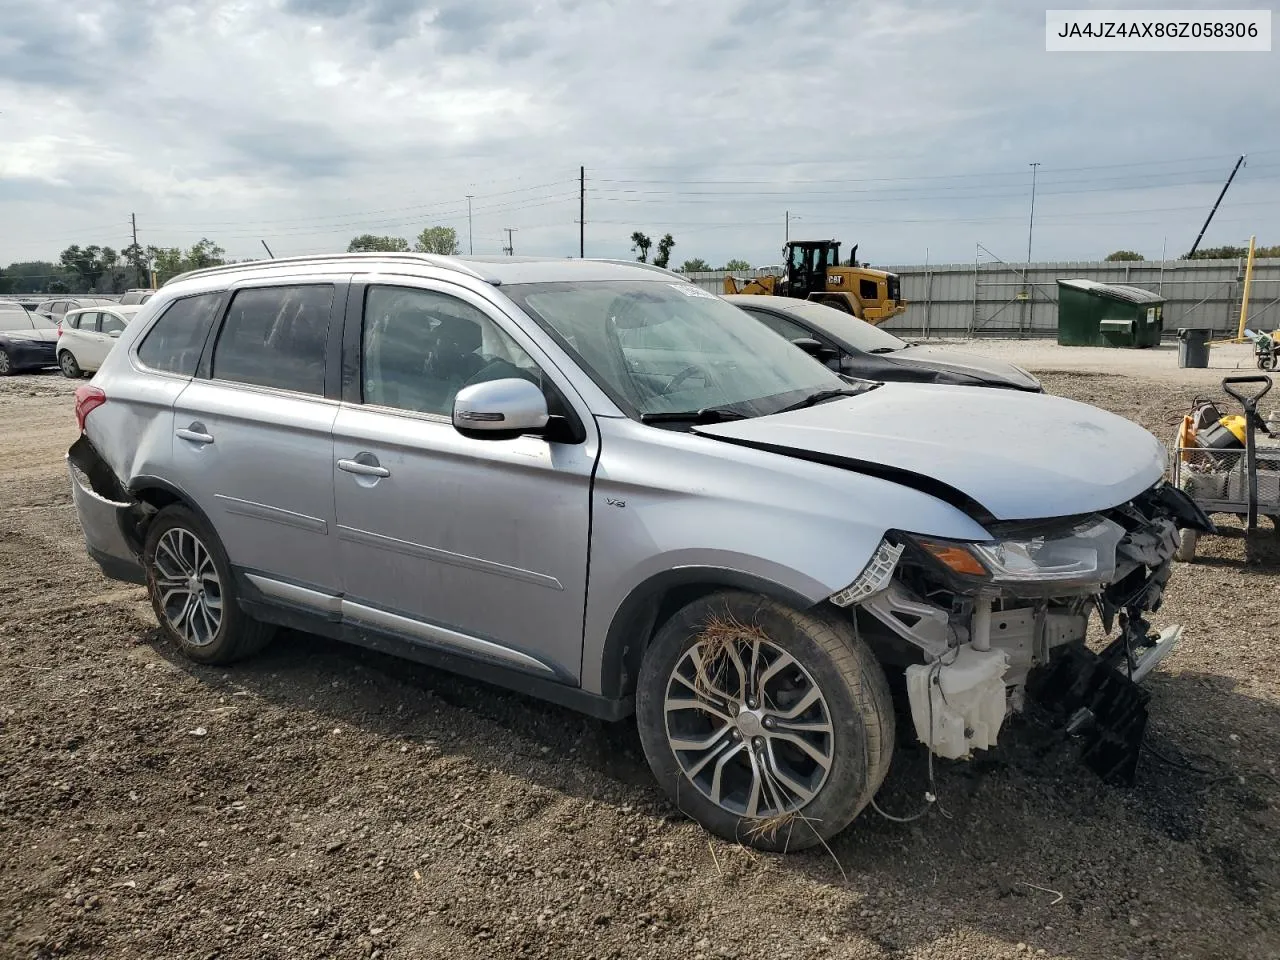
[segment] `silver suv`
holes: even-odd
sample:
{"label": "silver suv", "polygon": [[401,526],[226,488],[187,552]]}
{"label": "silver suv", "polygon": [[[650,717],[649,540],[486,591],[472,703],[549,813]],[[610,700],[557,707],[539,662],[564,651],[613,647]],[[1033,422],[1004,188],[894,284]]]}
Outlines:
{"label": "silver suv", "polygon": [[[651,769],[679,807],[717,834],[771,849],[807,847],[845,827],[874,796],[888,770],[896,736],[890,681],[904,689],[916,734],[937,756],[957,758],[994,745],[1004,716],[1032,696],[1082,739],[1089,764],[1108,777],[1131,777],[1147,713],[1138,680],[1172,649],[1178,629],[1155,633],[1145,617],[1158,608],[1181,527],[1208,528],[1204,514],[1162,481],[1164,450],[1152,436],[1125,419],[1058,397],[947,386],[871,383],[837,375],[731,305],[664,270],[623,262],[364,254],[236,264],[190,273],[167,283],[131,322],[91,383],[76,390],[81,436],[69,453],[73,493],[90,552],[109,576],[146,584],[164,635],[197,662],[226,663],[258,650],[280,624],[411,657],[615,720],[635,712]],[[1083,645],[1092,610],[1121,632],[1101,655]]]}

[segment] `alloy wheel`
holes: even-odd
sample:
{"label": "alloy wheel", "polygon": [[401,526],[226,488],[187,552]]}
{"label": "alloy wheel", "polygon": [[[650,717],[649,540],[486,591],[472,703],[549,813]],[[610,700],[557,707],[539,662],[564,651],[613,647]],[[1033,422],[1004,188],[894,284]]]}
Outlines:
{"label": "alloy wheel", "polygon": [[8,353],[4,350],[0,348],[0,376],[8,375],[10,373],[11,361]]}
{"label": "alloy wheel", "polygon": [[154,584],[159,606],[169,626],[192,646],[202,647],[212,643],[222,622],[222,585],[209,550],[191,530],[174,526],[162,534],[157,542],[152,565]]}
{"label": "alloy wheel", "polygon": [[668,680],[664,705],[668,742],[686,777],[702,794],[723,809],[737,816],[766,819],[796,812],[815,798],[828,777],[834,756],[834,730],[828,705],[814,678],[796,658],[752,628],[745,627],[735,636],[700,637],[679,659]]}

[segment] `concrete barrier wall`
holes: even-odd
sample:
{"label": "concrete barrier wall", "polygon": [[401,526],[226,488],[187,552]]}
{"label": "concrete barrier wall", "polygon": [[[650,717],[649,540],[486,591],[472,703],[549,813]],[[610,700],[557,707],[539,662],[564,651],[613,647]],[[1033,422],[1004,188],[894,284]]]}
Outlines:
{"label": "concrete barrier wall", "polygon": [[[1172,337],[1178,327],[1203,327],[1217,334],[1234,334],[1239,321],[1245,268],[1245,260],[1206,260],[1151,262],[1046,262],[1024,265],[978,259],[971,263],[873,266],[899,273],[904,297],[911,304],[905,313],[885,324],[886,329],[914,337],[1024,336],[1055,337],[1057,326],[1057,279],[1078,278],[1131,285],[1159,293],[1167,299],[1164,314],[1166,337]],[[1280,328],[1280,259],[1255,260],[1248,326],[1270,330]],[[726,271],[689,274],[690,279],[707,289],[720,294]],[[740,272],[734,276],[753,276],[773,272],[767,269]]]}

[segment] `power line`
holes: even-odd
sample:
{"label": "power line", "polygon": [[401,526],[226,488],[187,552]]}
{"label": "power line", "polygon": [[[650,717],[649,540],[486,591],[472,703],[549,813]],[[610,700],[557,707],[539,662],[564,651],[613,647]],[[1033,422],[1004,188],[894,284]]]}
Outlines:
{"label": "power line", "polygon": [[[595,178],[592,182],[603,184],[659,184],[748,186],[755,185],[809,185],[918,183],[955,180],[994,179],[1006,179],[1016,181],[1017,177],[1026,175],[1012,172],[989,172],[982,173],[863,178],[841,177],[817,178],[796,178],[782,177],[747,179],[711,178]],[[1062,177],[1055,174],[1073,171],[1061,169],[1051,170],[1044,180],[1045,183],[1125,183],[1163,178],[1218,174],[1218,167],[1191,170],[1156,171],[1101,178],[1096,176],[1076,177]],[[979,189],[993,184],[941,184],[929,189]],[[1259,168],[1276,168],[1276,163]]]}
{"label": "power line", "polygon": [[[845,157],[825,159],[816,158],[800,159],[789,158],[755,161],[717,161],[707,164],[692,162],[665,164],[654,163],[606,168],[606,171],[689,168],[702,165],[717,167],[781,167],[801,165],[835,165],[861,162]],[[1205,161],[1219,161],[1237,156],[1233,154],[1202,155],[1193,157],[1169,158],[1108,164],[1081,166],[1057,169],[1063,171],[1075,171],[1143,167]],[[919,161],[919,154],[894,157],[878,156],[877,160],[882,162]],[[1252,155],[1280,154],[1280,149],[1254,151]],[[1002,171],[1009,176],[1020,174],[1017,170]],[[982,176],[986,174],[940,175],[943,176]]]}
{"label": "power line", "polygon": [[[662,202],[644,197],[665,198],[684,203],[703,203],[724,200],[754,201],[760,197],[780,197],[801,202],[805,197],[816,198],[809,202],[887,202],[901,199],[950,201],[959,200],[1013,199],[1024,195],[1020,189],[998,192],[959,193],[962,191],[989,191],[998,185],[962,185],[962,186],[926,188],[927,192],[902,188],[874,190],[773,190],[769,191],[645,190],[610,188],[592,191],[597,198],[625,202]],[[1126,186],[1097,186],[1066,189],[1045,189],[1041,180],[1040,193],[1046,195],[1064,195],[1150,191],[1185,186],[1194,186],[1219,182],[1216,177],[1165,183],[1139,183]],[[849,194],[872,195],[864,199],[832,200]],[[1252,177],[1253,182],[1278,180],[1280,175]],[[717,198],[712,200],[686,198]]]}

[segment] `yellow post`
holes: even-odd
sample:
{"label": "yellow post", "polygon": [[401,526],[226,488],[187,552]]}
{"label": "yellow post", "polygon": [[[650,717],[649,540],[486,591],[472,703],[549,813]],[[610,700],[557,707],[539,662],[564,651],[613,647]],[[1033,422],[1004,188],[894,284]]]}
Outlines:
{"label": "yellow post", "polygon": [[1244,281],[1241,312],[1237,334],[1236,342],[1244,342],[1244,333],[1248,312],[1255,252],[1255,237],[1251,235]]}

